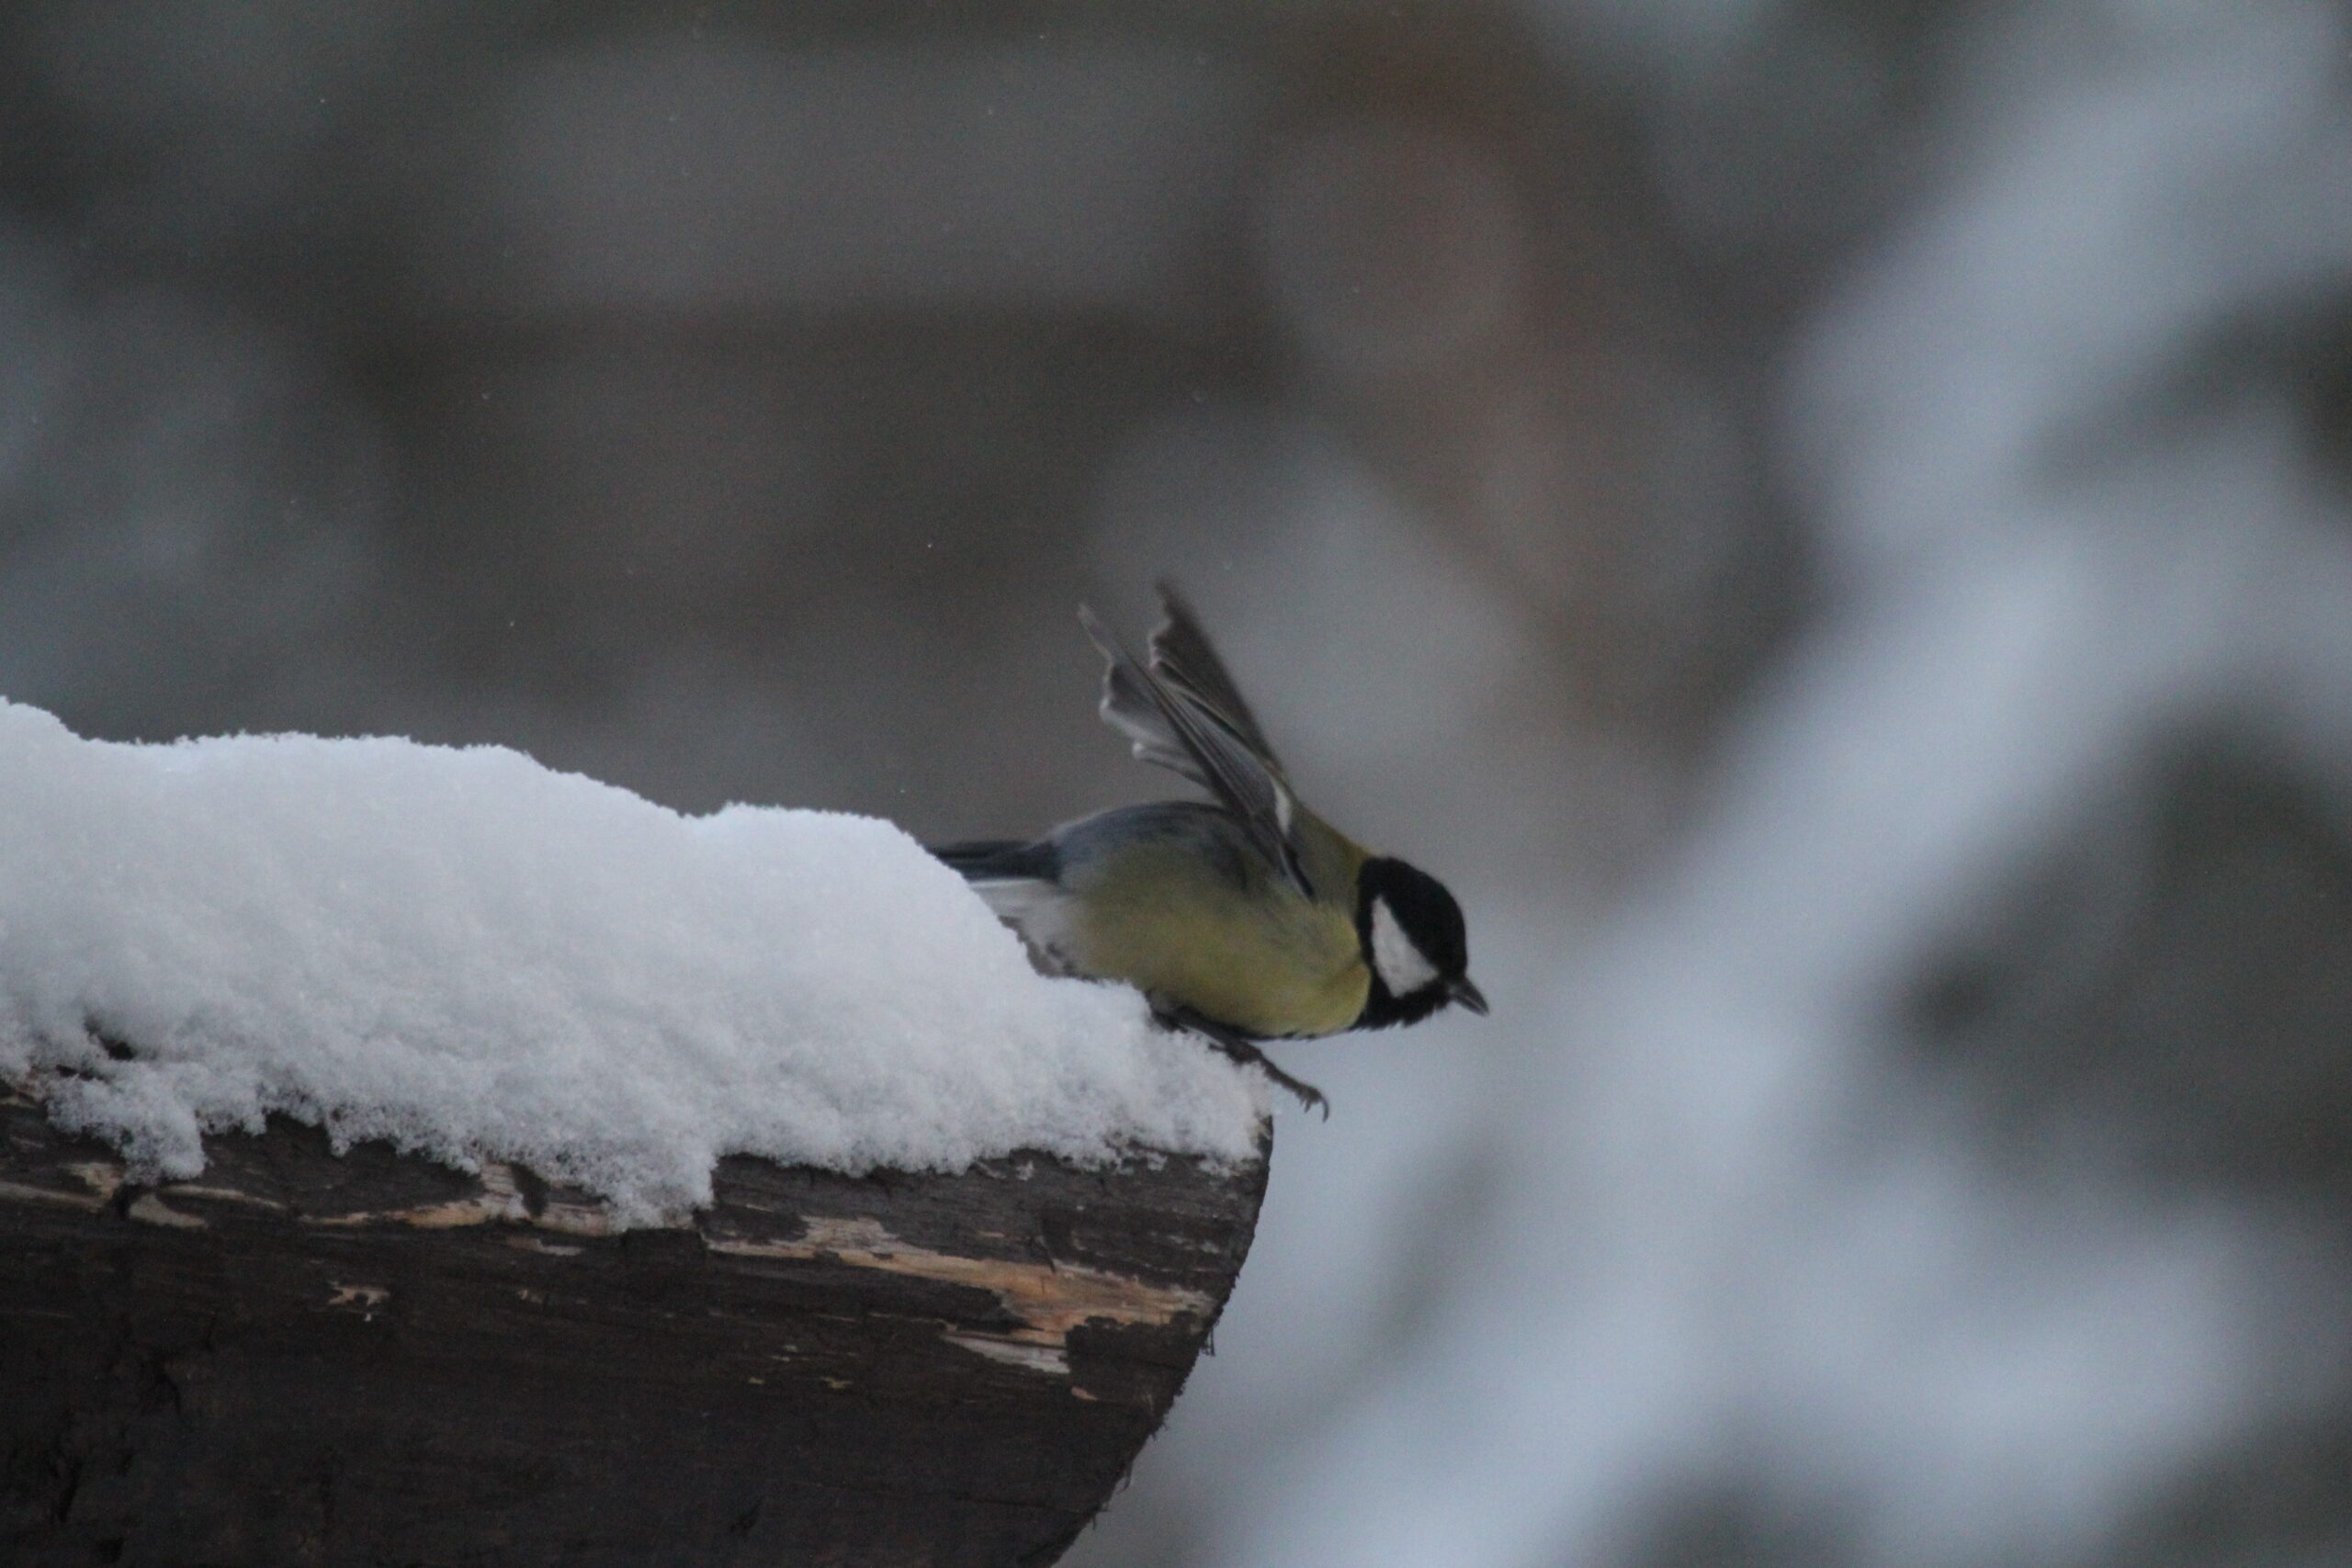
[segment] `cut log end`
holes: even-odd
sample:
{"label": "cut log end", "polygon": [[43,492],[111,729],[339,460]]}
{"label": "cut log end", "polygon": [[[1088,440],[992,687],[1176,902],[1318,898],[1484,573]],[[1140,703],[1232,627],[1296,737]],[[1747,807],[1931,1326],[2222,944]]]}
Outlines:
{"label": "cut log end", "polygon": [[715,1173],[715,1202],[678,1226],[616,1231],[596,1201],[503,1166],[470,1177],[374,1144],[334,1156],[320,1131],[274,1120],[263,1135],[215,1137],[200,1180],[133,1187],[111,1149],[54,1130],[36,1103],[0,1103],[0,1557],[19,1564],[728,1563],[1041,1563],[1052,1562],[1101,1507],[1173,1401],[1230,1292],[1254,1233],[1267,1160],[1228,1169],[1174,1156],[1087,1170],[1034,1153],[989,1161],[959,1175],[831,1172],[732,1157]]}

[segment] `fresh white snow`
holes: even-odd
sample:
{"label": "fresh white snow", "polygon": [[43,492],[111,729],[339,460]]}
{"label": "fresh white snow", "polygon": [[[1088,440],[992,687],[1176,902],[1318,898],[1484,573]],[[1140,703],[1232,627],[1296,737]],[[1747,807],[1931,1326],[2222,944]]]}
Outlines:
{"label": "fresh white snow", "polygon": [[40,1079],[56,1122],[116,1141],[144,1174],[184,1179],[201,1171],[205,1132],[257,1128],[270,1111],[325,1125],[340,1145],[379,1136],[457,1165],[507,1159],[600,1192],[639,1220],[707,1200],[712,1162],[731,1152],[834,1168],[949,1169],[1022,1147],[1096,1162],[1136,1147],[1246,1158],[1267,1104],[1264,1085],[1191,1039],[1158,1031],[1130,988],[1041,977],[977,897],[895,825],[842,814],[739,806],[695,818],[508,750],[285,735],[132,745],[81,739],[42,710],[0,701],[0,1077]]}

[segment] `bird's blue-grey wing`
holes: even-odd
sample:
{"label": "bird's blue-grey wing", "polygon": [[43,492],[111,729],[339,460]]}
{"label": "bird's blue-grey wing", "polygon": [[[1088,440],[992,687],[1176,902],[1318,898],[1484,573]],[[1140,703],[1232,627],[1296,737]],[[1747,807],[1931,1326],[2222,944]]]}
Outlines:
{"label": "bird's blue-grey wing", "polygon": [[1164,617],[1148,641],[1148,668],[1170,683],[1184,690],[1208,707],[1279,778],[1282,767],[1250,707],[1183,597],[1171,583],[1164,580],[1158,584]]}
{"label": "bird's blue-grey wing", "polygon": [[[1107,661],[1102,712],[1107,721],[1129,737],[1137,758],[1170,769],[1208,789],[1242,826],[1263,855],[1302,896],[1314,896],[1293,833],[1300,815],[1295,799],[1269,754],[1245,705],[1236,716],[1202,692],[1181,668],[1170,671],[1139,664],[1089,610],[1080,609],[1081,623]],[[1171,626],[1182,624],[1183,637],[1204,650],[1207,641],[1170,599]],[[1211,682],[1231,694],[1231,682],[1212,652],[1193,670],[1213,671]]]}

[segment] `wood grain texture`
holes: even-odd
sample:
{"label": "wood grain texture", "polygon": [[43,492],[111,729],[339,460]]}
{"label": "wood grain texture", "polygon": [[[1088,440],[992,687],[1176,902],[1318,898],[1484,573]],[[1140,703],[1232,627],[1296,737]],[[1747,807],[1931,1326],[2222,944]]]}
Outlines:
{"label": "wood grain texture", "polygon": [[371,1144],[334,1156],[317,1130],[274,1121],[263,1135],[215,1137],[200,1180],[151,1189],[130,1186],[110,1148],[59,1134],[28,1098],[0,1106],[0,1561],[33,1568],[318,1565],[1019,1564],[1051,1562],[1100,1507],[1170,1407],[1229,1293],[1253,1234],[1267,1163],[1222,1170],[1174,1156],[1084,1171],[1039,1155],[989,1161],[962,1175],[842,1175],[740,1158],[721,1163],[714,1204],[683,1226],[615,1232],[596,1201],[504,1166],[469,1176]]}

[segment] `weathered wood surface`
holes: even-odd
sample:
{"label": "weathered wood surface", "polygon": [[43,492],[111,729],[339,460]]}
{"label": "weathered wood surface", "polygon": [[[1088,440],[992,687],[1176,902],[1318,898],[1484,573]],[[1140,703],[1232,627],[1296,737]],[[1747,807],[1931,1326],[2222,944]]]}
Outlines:
{"label": "weathered wood surface", "polygon": [[15,1096],[0,1113],[0,1561],[24,1568],[111,1563],[144,1568],[307,1565],[1018,1564],[1051,1562],[1102,1505],[1177,1393],[1227,1296],[1252,1237],[1266,1163],[1223,1173],[1177,1157],[1084,1172],[1039,1156],[994,1160],[963,1176],[841,1175],[732,1158],[717,1174],[717,1202],[684,1227],[614,1232],[595,1202],[506,1167],[473,1178],[372,1145],[336,1158],[316,1130],[274,1122],[264,1135],[215,1137],[202,1179],[154,1190],[130,1186],[113,1150],[55,1132],[37,1104]]}

